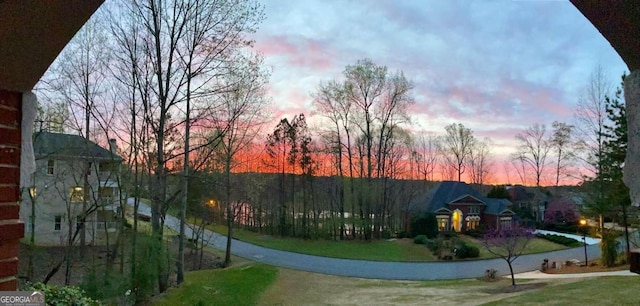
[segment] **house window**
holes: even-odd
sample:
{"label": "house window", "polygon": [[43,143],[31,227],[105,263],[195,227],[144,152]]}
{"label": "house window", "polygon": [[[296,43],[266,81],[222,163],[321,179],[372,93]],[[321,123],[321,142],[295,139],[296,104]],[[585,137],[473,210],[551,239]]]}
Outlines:
{"label": "house window", "polygon": [[61,229],[62,220],[62,216],[60,215],[56,215],[54,218],[54,231],[60,231]]}
{"label": "house window", "polygon": [[87,170],[86,175],[88,176],[92,175],[91,174],[92,163],[90,161],[87,166]]}
{"label": "house window", "polygon": [[479,222],[478,220],[468,220],[466,226],[468,231],[469,230],[474,230],[478,228]]}
{"label": "house window", "polygon": [[501,217],[500,220],[500,228],[503,229],[511,229],[512,223],[512,218],[510,217]]}
{"label": "house window", "polygon": [[472,214],[479,214],[480,211],[479,206],[469,206],[469,212],[467,213]]}
{"label": "house window", "polygon": [[29,187],[29,194],[32,199],[37,197],[37,191],[35,187],[31,187],[30,189]]}
{"label": "house window", "polygon": [[439,231],[445,231],[449,230],[449,218],[446,216],[439,216],[438,218],[437,216],[438,223],[438,227]]}
{"label": "house window", "polygon": [[46,171],[47,175],[52,175],[54,174],[55,164],[55,160],[51,159],[50,158],[47,162],[47,169]]}
{"label": "house window", "polygon": [[112,187],[99,187],[99,197],[102,205],[109,205],[113,204],[114,199],[117,195],[117,189],[116,189]]}
{"label": "house window", "polygon": [[77,186],[73,187],[72,186],[70,193],[70,201],[73,202],[83,202],[84,198],[84,194],[83,187]]}

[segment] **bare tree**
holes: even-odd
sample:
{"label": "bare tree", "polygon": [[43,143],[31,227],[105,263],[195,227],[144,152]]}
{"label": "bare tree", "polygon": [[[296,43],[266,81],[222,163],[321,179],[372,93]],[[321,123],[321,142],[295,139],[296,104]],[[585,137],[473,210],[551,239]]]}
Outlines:
{"label": "bare tree", "polygon": [[523,166],[530,168],[534,173],[536,186],[540,186],[541,182],[541,178],[547,165],[547,158],[551,147],[546,138],[546,129],[545,125],[534,124],[523,132],[516,135],[516,139],[519,143],[515,153],[512,158],[521,162]]}
{"label": "bare tree", "polygon": [[466,165],[469,161],[473,146],[476,140],[471,129],[464,127],[464,125],[460,123],[453,123],[445,127],[446,134],[443,138],[443,143],[442,152],[447,166],[456,172],[458,181],[462,181],[462,175],[466,169]]}
{"label": "bare tree", "polygon": [[[343,85],[335,81],[324,84],[320,84],[317,89],[317,92],[313,94],[314,98],[314,106],[324,117],[328,119],[331,126],[325,136],[328,147],[328,151],[333,157],[335,167],[340,180],[339,186],[337,186],[338,191],[338,202],[340,217],[340,240],[344,240],[346,231],[345,224],[345,188],[346,183],[345,176],[353,177],[353,169],[351,153],[350,134],[349,126],[350,118],[351,104],[345,95]],[[345,167],[343,159],[346,152],[348,164]],[[353,180],[349,180],[351,188],[351,194],[353,194]],[[344,168],[349,167],[349,172]]]}
{"label": "bare tree", "polygon": [[[149,0],[138,2],[122,2],[132,13],[130,17],[140,24],[141,56],[135,64],[140,72],[151,70],[153,74],[140,73],[138,77],[140,88],[150,89],[139,96],[142,103],[143,118],[151,133],[148,138],[154,145],[146,148],[151,170],[152,178],[149,183],[149,190],[152,197],[152,229],[159,239],[162,235],[163,229],[162,220],[170,204],[179,194],[168,196],[167,176],[170,172],[173,159],[187,155],[198,147],[184,146],[177,141],[182,132],[185,124],[194,124],[199,119],[195,116],[180,120],[180,113],[185,113],[185,103],[195,102],[198,97],[204,105],[191,104],[187,115],[197,114],[202,118],[211,113],[212,105],[207,103],[217,99],[206,99],[227,90],[216,80],[228,73],[240,50],[252,45],[252,41],[245,35],[254,31],[263,18],[261,6],[250,0],[229,2],[225,1],[165,1]],[[168,274],[165,267],[160,267],[159,286],[161,292],[166,290]],[[131,21],[126,19],[117,22],[127,23]],[[200,144],[203,148],[208,144]],[[189,164],[186,158],[185,166]]]}
{"label": "bare tree", "polygon": [[414,146],[413,155],[415,156],[416,166],[416,170],[419,174],[419,179],[423,180],[432,181],[434,180],[435,171],[440,160],[442,149],[442,139],[433,133],[420,133]]}
{"label": "bare tree", "polygon": [[574,115],[576,120],[575,129],[582,150],[582,154],[578,155],[583,164],[588,167],[589,172],[584,176],[588,179],[595,180],[587,192],[590,193],[590,199],[585,203],[590,209],[599,215],[599,226],[602,231],[604,223],[603,215],[608,209],[608,204],[605,198],[605,182],[601,181],[603,169],[605,168],[604,162],[605,150],[605,126],[608,124],[606,106],[606,102],[607,96],[611,96],[612,88],[611,84],[607,81],[602,67],[597,67],[591,75],[588,83],[578,101],[577,108]]}
{"label": "bare tree", "polygon": [[488,178],[491,169],[493,164],[491,158],[491,140],[488,138],[484,138],[483,140],[479,140],[475,142],[471,150],[469,161],[469,166],[471,181],[471,183],[476,184],[484,184]]}
{"label": "bare tree", "polygon": [[[68,128],[85,137],[88,142],[90,138],[91,124],[91,118],[98,118],[102,116],[97,110],[97,106],[106,104],[107,66],[110,58],[107,34],[101,14],[97,14],[85,24],[65,48],[55,62],[41,83],[40,87],[44,92],[44,98],[62,102],[66,109],[65,113],[69,115],[65,121]],[[84,252],[86,236],[84,231],[80,231],[80,246],[82,257]],[[85,176],[83,186],[85,193],[89,191],[88,178]],[[84,198],[83,209],[87,209],[87,200],[90,194],[86,193]],[[91,164],[85,164],[86,172],[90,170]]]}
{"label": "bare tree", "polygon": [[529,242],[533,237],[531,230],[520,225],[515,224],[508,228],[491,229],[485,233],[482,239],[483,246],[491,253],[506,261],[509,267],[512,286],[516,286],[515,281],[512,263],[524,253]]}
{"label": "bare tree", "polygon": [[[269,75],[261,69],[262,57],[256,56],[245,60],[247,67],[236,70],[237,72],[227,77],[233,89],[221,95],[223,103],[217,116],[221,122],[220,130],[227,130],[221,135],[220,140],[216,142],[220,147],[218,160],[222,161],[224,177],[224,186],[225,193],[224,202],[227,224],[227,241],[225,255],[225,267],[231,263],[231,248],[233,221],[236,215],[232,207],[231,191],[233,187],[231,183],[231,173],[235,170],[239,163],[236,159],[237,154],[248,147],[257,136],[269,117],[265,115],[267,103],[264,90]],[[246,199],[237,199],[242,203],[246,203]]]}
{"label": "bare tree", "polygon": [[[389,74],[386,67],[376,65],[369,59],[360,60],[354,65],[345,67],[344,75],[345,79],[344,90],[347,98],[355,108],[351,119],[361,135],[357,138],[360,176],[365,178],[364,187],[360,189],[358,200],[364,236],[366,240],[371,239],[373,234],[379,235],[380,219],[376,218],[377,224],[372,224],[371,216],[381,217],[386,199],[384,190],[374,186],[373,181],[374,177],[383,177],[386,170],[388,154],[395,130],[402,125],[410,122],[407,112],[409,105],[414,102],[411,93],[413,86],[401,72]],[[375,228],[373,233],[371,227]]]}
{"label": "bare tree", "polygon": [[574,155],[573,148],[573,126],[562,122],[554,121],[552,124],[553,131],[549,141],[549,145],[554,152],[556,158],[555,167],[555,185],[559,187],[561,173],[565,170],[571,161]]}
{"label": "bare tree", "polygon": [[602,67],[597,67],[592,73],[583,93],[578,99],[577,108],[574,115],[576,121],[575,128],[576,134],[583,149],[582,159],[590,168],[590,173],[586,176],[595,177],[602,171],[602,166],[600,158],[604,150],[604,138],[603,140],[604,127],[607,122],[606,101],[606,96],[611,96],[612,86],[607,80]]}

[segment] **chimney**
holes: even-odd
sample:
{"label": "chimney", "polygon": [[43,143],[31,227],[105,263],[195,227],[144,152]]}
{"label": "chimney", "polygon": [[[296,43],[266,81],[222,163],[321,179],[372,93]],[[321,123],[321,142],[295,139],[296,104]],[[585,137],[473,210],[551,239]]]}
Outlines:
{"label": "chimney", "polygon": [[111,153],[115,155],[117,154],[117,150],[116,139],[109,139],[109,149]]}

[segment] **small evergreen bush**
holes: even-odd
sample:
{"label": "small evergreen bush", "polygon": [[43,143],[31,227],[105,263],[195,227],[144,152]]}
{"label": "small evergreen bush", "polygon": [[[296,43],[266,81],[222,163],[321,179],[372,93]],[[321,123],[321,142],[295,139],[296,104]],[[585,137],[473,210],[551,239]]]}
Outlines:
{"label": "small evergreen bush", "polygon": [[474,258],[479,257],[480,252],[478,248],[472,245],[468,245],[464,242],[460,242],[456,247],[456,252],[455,254],[457,259]]}
{"label": "small evergreen bush", "polygon": [[422,245],[426,244],[429,239],[428,238],[426,235],[419,235],[414,238],[414,243],[417,244],[422,244]]}
{"label": "small evergreen bush", "polygon": [[433,253],[437,253],[437,252],[439,249],[439,245],[437,240],[435,239],[428,239],[425,243],[426,247]]}

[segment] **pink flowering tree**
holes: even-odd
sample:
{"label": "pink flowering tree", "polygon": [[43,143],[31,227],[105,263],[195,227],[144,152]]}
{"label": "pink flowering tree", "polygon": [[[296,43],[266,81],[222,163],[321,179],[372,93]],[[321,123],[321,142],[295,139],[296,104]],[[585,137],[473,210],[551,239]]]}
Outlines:
{"label": "pink flowering tree", "polygon": [[511,276],[512,286],[515,286],[515,279],[512,264],[517,258],[523,254],[529,242],[534,236],[532,229],[524,227],[516,223],[514,223],[511,228],[491,229],[486,232],[482,239],[483,246],[491,253],[505,260],[508,264]]}
{"label": "pink flowering tree", "polygon": [[579,215],[577,205],[571,199],[563,198],[555,199],[550,202],[545,212],[544,220],[545,224],[562,224],[567,223],[572,224],[576,223]]}

